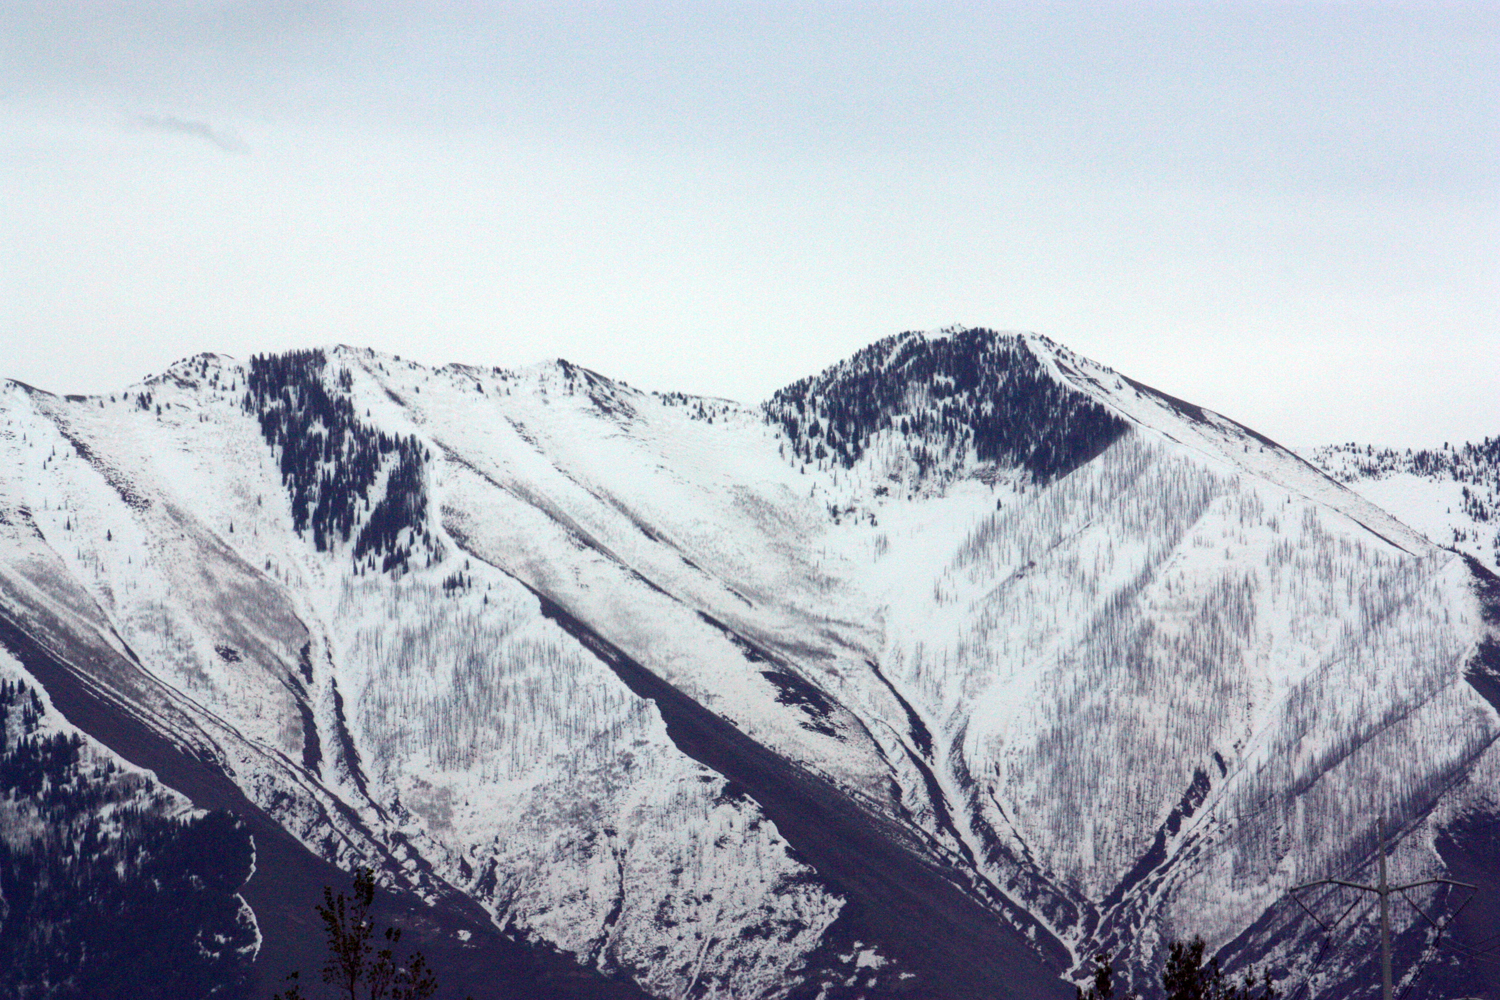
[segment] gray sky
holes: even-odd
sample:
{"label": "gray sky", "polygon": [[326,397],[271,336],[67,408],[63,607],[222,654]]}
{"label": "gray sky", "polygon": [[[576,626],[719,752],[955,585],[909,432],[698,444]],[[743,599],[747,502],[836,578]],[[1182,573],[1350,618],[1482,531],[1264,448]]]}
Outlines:
{"label": "gray sky", "polygon": [[343,341],[427,361],[517,365],[559,355],[640,386],[757,400],[889,333],[958,324],[1039,331],[1136,378],[1225,413],[1291,445],[1346,440],[1424,446],[1500,433],[1500,4],[1308,4],[616,3],[92,2],[0,3],[0,374],[63,392],[111,391],[202,349],[235,354]]}

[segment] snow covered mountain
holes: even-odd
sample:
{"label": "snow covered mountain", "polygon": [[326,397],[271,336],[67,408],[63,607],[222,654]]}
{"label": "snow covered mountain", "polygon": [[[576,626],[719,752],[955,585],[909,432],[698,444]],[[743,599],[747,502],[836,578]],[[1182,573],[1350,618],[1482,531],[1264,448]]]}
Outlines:
{"label": "snow covered mountain", "polygon": [[[0,630],[11,671],[40,687],[70,724],[203,807],[233,813],[255,840],[256,869],[241,889],[261,935],[251,988],[268,993],[286,969],[316,965],[309,901],[341,869],[371,865],[448,985],[476,996],[1065,997],[1103,948],[1145,986],[1170,939],[1201,934],[1231,962],[1267,965],[1288,989],[1355,997],[1375,981],[1367,932],[1328,940],[1285,891],[1320,876],[1368,877],[1378,816],[1398,832],[1391,862],[1399,878],[1443,875],[1500,889],[1500,581],[1245,426],[1126,378],[1042,337],[958,329],[893,336],[752,408],[722,400],[642,392],[561,360],[518,371],[418,364],[346,347],[240,361],[204,354],[114,396],[61,398],[14,382],[0,390]],[[1397,908],[1399,964],[1417,997],[1499,996],[1490,965],[1474,959],[1500,906],[1483,896],[1440,939],[1414,910]],[[1458,907],[1431,888],[1415,899],[1433,916]],[[1329,923],[1349,901],[1329,896],[1312,904]]]}

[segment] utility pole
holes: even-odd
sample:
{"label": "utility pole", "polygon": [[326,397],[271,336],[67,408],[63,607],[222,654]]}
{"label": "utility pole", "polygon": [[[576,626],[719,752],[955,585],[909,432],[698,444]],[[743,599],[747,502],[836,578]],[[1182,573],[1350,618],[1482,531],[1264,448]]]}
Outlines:
{"label": "utility pole", "polygon": [[1378,822],[1379,857],[1378,870],[1379,879],[1378,888],[1380,902],[1381,944],[1382,1000],[1392,1000],[1391,950],[1390,941],[1390,912],[1389,899],[1390,889],[1387,878],[1386,859],[1385,824],[1383,815]]}
{"label": "utility pole", "polygon": [[1296,895],[1298,891],[1324,885],[1334,885],[1377,894],[1380,902],[1380,921],[1382,1000],[1392,1000],[1392,975],[1390,913],[1390,895],[1397,892],[1425,919],[1440,932],[1445,928],[1437,924],[1406,894],[1406,890],[1433,884],[1443,884],[1469,890],[1470,895],[1449,918],[1448,923],[1467,905],[1477,891],[1475,886],[1447,879],[1429,879],[1402,885],[1391,885],[1387,879],[1385,820],[1383,815],[1378,822],[1378,885],[1369,886],[1338,879],[1322,879],[1296,886],[1288,891],[1300,907],[1331,936],[1333,928],[1323,923]]}

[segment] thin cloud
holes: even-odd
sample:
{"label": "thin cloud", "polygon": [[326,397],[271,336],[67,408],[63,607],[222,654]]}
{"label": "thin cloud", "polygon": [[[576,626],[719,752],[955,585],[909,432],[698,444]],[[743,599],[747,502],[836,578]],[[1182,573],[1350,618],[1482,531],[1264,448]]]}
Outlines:
{"label": "thin cloud", "polygon": [[249,148],[240,139],[217,130],[207,122],[188,120],[170,116],[141,115],[136,117],[136,123],[144,128],[173,134],[197,137],[228,153],[244,154],[249,152]]}

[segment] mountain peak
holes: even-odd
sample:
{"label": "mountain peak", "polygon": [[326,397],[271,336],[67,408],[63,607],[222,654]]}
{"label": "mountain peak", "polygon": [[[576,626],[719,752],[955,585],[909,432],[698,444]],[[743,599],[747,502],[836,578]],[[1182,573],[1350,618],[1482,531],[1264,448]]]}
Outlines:
{"label": "mountain peak", "polygon": [[970,461],[1026,471],[1039,482],[1059,478],[1100,453],[1130,426],[1125,420],[1057,374],[1057,345],[1034,335],[954,327],[933,334],[909,331],[879,341],[815,376],[807,377],[776,392],[764,407],[767,416],[791,437],[795,455],[804,461],[837,463],[849,469],[879,445],[883,436],[899,434],[911,447],[922,477],[935,470],[952,473]]}

